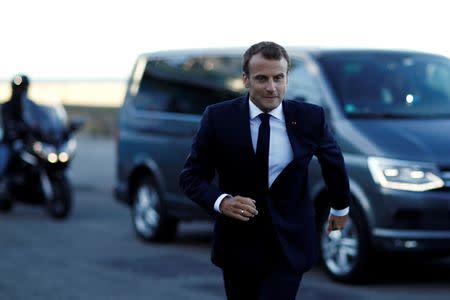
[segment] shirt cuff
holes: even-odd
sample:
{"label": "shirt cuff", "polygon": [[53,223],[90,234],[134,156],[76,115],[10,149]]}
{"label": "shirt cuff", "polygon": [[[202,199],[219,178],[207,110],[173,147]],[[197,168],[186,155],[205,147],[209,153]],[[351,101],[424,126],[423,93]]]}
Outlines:
{"label": "shirt cuff", "polygon": [[214,204],[214,208],[217,212],[221,213],[220,209],[220,205],[222,201],[224,198],[230,196],[231,198],[231,195],[227,194],[223,194],[221,195],[220,195],[217,199]]}
{"label": "shirt cuff", "polygon": [[335,216],[344,216],[348,214],[349,212],[349,207],[346,207],[346,208],[338,210],[331,208],[330,210],[330,214],[331,214]]}

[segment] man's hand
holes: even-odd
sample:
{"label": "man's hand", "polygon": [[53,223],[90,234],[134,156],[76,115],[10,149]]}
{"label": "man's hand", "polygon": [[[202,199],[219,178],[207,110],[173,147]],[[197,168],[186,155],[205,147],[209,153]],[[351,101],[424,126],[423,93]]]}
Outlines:
{"label": "man's hand", "polygon": [[344,216],[337,216],[330,214],[328,221],[328,225],[327,229],[328,233],[335,230],[340,230],[344,227],[348,220],[348,214]]}
{"label": "man's hand", "polygon": [[255,203],[256,201],[250,198],[238,196],[233,197],[225,197],[222,201],[220,205],[220,211],[225,215],[229,217],[243,221],[248,221],[252,218],[258,214]]}

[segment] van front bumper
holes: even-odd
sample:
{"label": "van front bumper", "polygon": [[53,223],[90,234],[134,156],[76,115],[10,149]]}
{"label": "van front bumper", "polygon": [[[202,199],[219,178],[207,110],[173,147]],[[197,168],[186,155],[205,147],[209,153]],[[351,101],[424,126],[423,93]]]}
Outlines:
{"label": "van front bumper", "polygon": [[376,216],[376,221],[371,231],[372,236],[375,247],[386,251],[419,252],[448,251],[450,254],[450,191],[446,188],[438,191],[418,192],[413,192],[385,189],[381,189],[377,197]]}
{"label": "van front bumper", "polygon": [[419,252],[424,252],[449,253],[450,249],[450,230],[396,230],[381,228],[377,228],[372,231],[374,242],[377,246],[377,248],[381,248],[385,251],[394,252],[408,252],[412,253]]}

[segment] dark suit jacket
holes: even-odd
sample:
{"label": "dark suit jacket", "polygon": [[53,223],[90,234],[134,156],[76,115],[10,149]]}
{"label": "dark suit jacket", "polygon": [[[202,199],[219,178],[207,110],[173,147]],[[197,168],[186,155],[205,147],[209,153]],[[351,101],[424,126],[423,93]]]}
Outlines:
{"label": "dark suit jacket", "polygon": [[[299,272],[304,272],[312,266],[316,257],[316,247],[314,207],[309,197],[307,179],[308,164],[314,154],[318,157],[331,199],[331,206],[337,210],[349,206],[349,185],[342,155],[326,124],[323,109],[315,105],[284,100],[283,108],[288,136],[293,150],[294,158],[277,177],[268,191],[261,188],[258,179],[255,154],[251,142],[249,106],[247,96],[209,106],[204,113],[199,130],[193,142],[192,148],[180,177],[180,184],[187,196],[205,209],[215,217],[214,239],[212,253],[212,262],[222,268],[255,269],[264,267],[270,258],[274,243],[278,243],[293,268]],[[259,214],[247,222],[238,221],[216,212],[213,206],[218,197],[224,193],[254,198]],[[218,186],[211,183],[216,171],[219,177]]]}

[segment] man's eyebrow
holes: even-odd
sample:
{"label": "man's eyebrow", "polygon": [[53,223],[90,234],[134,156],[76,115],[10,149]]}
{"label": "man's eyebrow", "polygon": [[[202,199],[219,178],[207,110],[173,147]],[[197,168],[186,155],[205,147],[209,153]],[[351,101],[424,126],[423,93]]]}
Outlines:
{"label": "man's eyebrow", "polygon": [[[257,74],[253,76],[256,77],[260,77],[258,76],[267,77],[273,77],[271,76],[264,74]],[[281,72],[272,76],[274,77],[279,76],[285,76],[285,73]]]}

